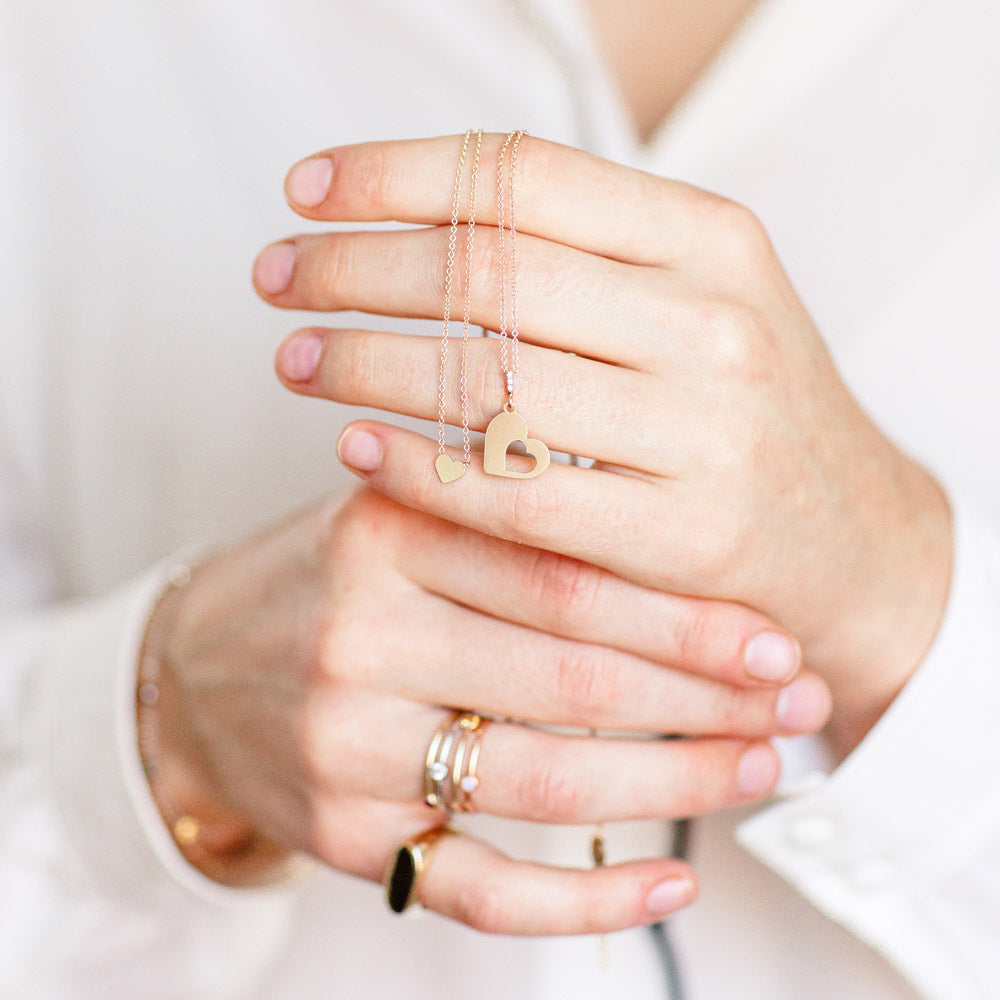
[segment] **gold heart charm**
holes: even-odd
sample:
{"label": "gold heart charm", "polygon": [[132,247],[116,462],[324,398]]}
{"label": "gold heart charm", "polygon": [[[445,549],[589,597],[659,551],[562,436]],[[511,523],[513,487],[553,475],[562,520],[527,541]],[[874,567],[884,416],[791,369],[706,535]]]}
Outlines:
{"label": "gold heart charm", "polygon": [[465,464],[461,461],[453,459],[446,454],[439,454],[435,460],[435,467],[440,480],[444,485],[453,482],[462,477],[466,470]]}
{"label": "gold heart charm", "polygon": [[[550,454],[546,445],[541,441],[527,436],[527,422],[513,409],[505,409],[491,420],[486,432],[484,450],[484,471],[490,475],[521,479],[534,478],[546,469],[550,462]],[[507,449],[515,442],[523,442],[527,454],[535,460],[535,467],[527,472],[514,471],[507,468],[506,461]]]}

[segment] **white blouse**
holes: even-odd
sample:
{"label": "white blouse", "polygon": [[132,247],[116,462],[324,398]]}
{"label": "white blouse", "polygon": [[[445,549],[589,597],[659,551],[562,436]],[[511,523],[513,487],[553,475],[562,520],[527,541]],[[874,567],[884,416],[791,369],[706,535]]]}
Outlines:
{"label": "white blouse", "polygon": [[[349,481],[332,454],[337,431],[357,411],[289,395],[272,376],[272,350],[300,318],[265,308],[249,289],[249,262],[264,243],[305,226],[284,207],[280,181],[291,162],[322,147],[359,140],[518,127],[738,198],[760,215],[853,391],[885,430],[940,477],[957,510],[956,566],[945,622],[930,654],[890,711],[854,754],[829,776],[815,769],[812,741],[787,741],[784,793],[769,804],[696,822],[691,855],[702,879],[702,899],[671,922],[691,1000],[903,1000],[980,1000],[1000,996],[1000,614],[1000,457],[997,396],[1000,235],[1000,10],[993,0],[767,0],[651,142],[639,144],[576,0],[286,0],[280,4],[234,0],[0,0],[0,872],[0,997],[119,999],[438,998],[461,990],[482,998],[665,997],[665,981],[650,934],[642,928],[611,937],[605,964],[593,939],[492,939],[429,915],[401,920],[387,913],[377,888],[325,870],[275,892],[225,891],[186,866],[162,828],[138,770],[132,718],[135,646],[170,552],[229,540]],[[515,854],[586,865],[590,831],[534,827],[480,818],[482,830]],[[610,860],[666,849],[668,829],[649,823],[609,827]]]}

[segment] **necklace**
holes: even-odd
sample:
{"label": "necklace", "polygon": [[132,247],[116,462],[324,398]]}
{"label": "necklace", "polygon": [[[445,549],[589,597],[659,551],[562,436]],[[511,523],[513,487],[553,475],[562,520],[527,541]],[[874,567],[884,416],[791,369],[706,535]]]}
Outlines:
{"label": "necklace", "polygon": [[[501,412],[491,420],[487,428],[484,447],[484,470],[487,474],[512,478],[533,478],[545,470],[550,462],[549,450],[541,440],[528,437],[527,422],[517,411],[515,402],[516,382],[519,369],[519,338],[517,296],[517,241],[515,188],[514,183],[518,149],[525,132],[517,130],[508,134],[497,158],[497,206],[499,281],[499,317],[500,359],[505,381],[507,399]],[[534,466],[529,472],[512,470],[507,467],[506,456],[510,445],[520,442],[529,457],[534,458]]]}
{"label": "necklace", "polygon": [[[438,389],[438,455],[435,461],[435,468],[442,483],[447,484],[460,478],[471,463],[468,394],[468,358],[471,300],[472,268],[478,176],[483,130],[470,130],[465,132],[455,176],[444,287],[443,330],[440,351]],[[463,444],[463,460],[452,459],[446,452],[445,435],[447,360],[449,347],[452,294],[463,178],[465,174],[465,163],[473,133],[477,136],[471,168],[468,221],[466,229],[465,256],[466,279],[464,284],[462,338],[460,362],[460,402]]]}

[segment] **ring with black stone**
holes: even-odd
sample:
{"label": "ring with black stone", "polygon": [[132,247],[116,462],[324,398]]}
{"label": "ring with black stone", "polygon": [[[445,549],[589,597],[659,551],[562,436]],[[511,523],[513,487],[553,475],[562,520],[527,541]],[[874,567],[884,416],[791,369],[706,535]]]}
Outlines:
{"label": "ring with black stone", "polygon": [[435,827],[400,845],[389,861],[383,879],[388,906],[393,912],[400,914],[417,901],[419,882],[429,865],[433,849],[444,836],[458,834],[456,831],[445,825]]}

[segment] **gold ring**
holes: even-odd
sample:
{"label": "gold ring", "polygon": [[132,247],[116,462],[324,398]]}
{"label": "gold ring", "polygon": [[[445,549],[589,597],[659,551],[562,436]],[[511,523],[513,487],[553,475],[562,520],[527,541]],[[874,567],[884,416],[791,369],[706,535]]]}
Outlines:
{"label": "gold ring", "polygon": [[425,755],[424,778],[424,800],[427,805],[449,812],[448,804],[453,796],[450,781],[451,769],[449,762],[453,754],[456,734],[455,724],[462,714],[453,710],[441,723],[433,735]]}
{"label": "gold ring", "polygon": [[481,782],[477,773],[482,735],[491,720],[472,711],[451,711],[442,721],[433,734],[425,754],[423,786],[425,803],[449,815],[458,812],[474,812],[472,797]]}
{"label": "gold ring", "polygon": [[477,773],[482,735],[490,720],[472,713],[467,713],[456,721],[461,732],[456,748],[452,768],[452,781],[453,797],[451,805],[452,811],[475,812],[471,797],[481,783]]}
{"label": "gold ring", "polygon": [[429,865],[434,847],[445,836],[458,834],[454,829],[445,825],[432,828],[399,846],[387,865],[383,879],[388,906],[393,912],[400,914],[417,901],[419,882]]}

